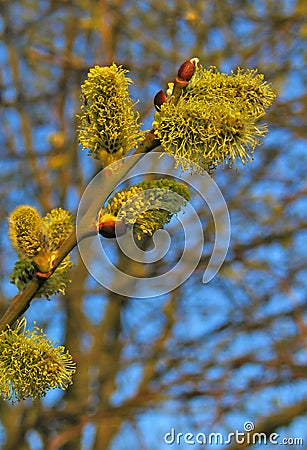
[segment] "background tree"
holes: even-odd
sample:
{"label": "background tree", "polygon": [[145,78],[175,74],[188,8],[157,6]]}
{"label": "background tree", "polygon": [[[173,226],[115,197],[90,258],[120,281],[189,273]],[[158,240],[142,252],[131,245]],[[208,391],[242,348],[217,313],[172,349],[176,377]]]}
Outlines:
{"label": "background tree", "polygon": [[[278,97],[268,119],[271,133],[255,156],[255,161],[243,170],[217,169],[213,175],[226,199],[231,216],[232,236],[227,260],[216,278],[208,286],[201,283],[203,269],[212,249],[207,245],[198,269],[184,286],[163,297],[145,300],[122,298],[105,290],[91,279],[77,252],[70,286],[65,296],[53,297],[51,301],[35,300],[27,314],[28,320],[36,320],[52,338],[57,338],[69,348],[77,363],[74,384],[64,393],[52,393],[36,404],[29,401],[13,405],[0,401],[2,449],[85,449],[164,448],[163,436],[173,426],[180,431],[225,432],[242,429],[245,421],[254,421],[257,431],[307,438],[306,429],[306,280],[304,274],[306,262],[306,168],[304,111],[306,107],[305,78],[306,5],[303,1],[243,1],[238,0],[150,2],[81,0],[32,2],[19,0],[10,2],[1,1],[1,70],[0,74],[1,98],[2,185],[1,198],[1,307],[4,311],[16,290],[8,281],[16,257],[8,242],[6,218],[15,206],[25,202],[37,207],[42,214],[57,206],[76,211],[84,187],[102,165],[87,158],[78,147],[76,133],[80,88],[91,65],[109,65],[114,61],[128,69],[135,83],[132,94],[139,99],[143,123],[149,128],[153,113],[152,97],[172,79],[182,61],[197,55],[205,66],[215,65],[227,73],[238,65],[247,68],[257,67],[273,85]],[[207,242],[213,242],[214,227],[209,213],[203,207],[199,210]],[[132,266],[131,272],[137,274],[141,267]]]}

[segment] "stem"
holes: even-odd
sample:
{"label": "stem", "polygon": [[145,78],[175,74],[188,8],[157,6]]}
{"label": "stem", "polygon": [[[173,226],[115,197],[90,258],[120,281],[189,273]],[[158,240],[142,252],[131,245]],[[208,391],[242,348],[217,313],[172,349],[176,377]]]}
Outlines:
{"label": "stem", "polygon": [[[11,303],[6,311],[0,320],[0,331],[2,331],[8,326],[6,325],[12,326],[17,319],[29,308],[31,301],[35,296],[38,291],[47,280],[49,278],[41,278],[36,276],[33,280],[30,281],[25,289],[20,293],[14,297]],[[52,272],[53,273],[66,256],[70,253],[77,243],[76,234],[74,231],[67,239],[60,248],[53,267]]]}
{"label": "stem", "polygon": [[[33,280],[31,280],[23,291],[15,296],[0,320],[0,332],[6,329],[7,325],[12,326],[14,323],[29,307],[33,298],[49,277],[44,278],[36,276]],[[93,215],[99,206],[99,198],[94,199],[89,209],[81,220],[78,226],[78,237],[75,230],[62,245],[58,251],[50,277],[64,259],[76,246],[78,242],[87,237],[94,236],[97,232],[96,226],[88,222],[93,218]],[[144,140],[133,154],[146,154],[161,144],[156,138],[153,129],[146,136]],[[122,174],[123,175],[128,172],[133,166],[128,164]],[[136,160],[133,165],[137,162]]]}
{"label": "stem", "polygon": [[138,146],[136,150],[133,154],[148,153],[160,145],[160,143],[159,139],[157,139],[153,129],[147,133],[147,134],[145,138],[142,143]]}

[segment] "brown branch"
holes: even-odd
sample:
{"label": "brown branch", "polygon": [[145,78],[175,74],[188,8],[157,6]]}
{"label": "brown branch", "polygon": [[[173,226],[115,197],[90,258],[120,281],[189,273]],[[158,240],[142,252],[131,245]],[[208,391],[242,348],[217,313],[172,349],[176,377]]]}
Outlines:
{"label": "brown branch", "polygon": [[[48,278],[41,278],[37,276],[32,280],[30,281],[25,289],[20,293],[14,297],[6,312],[4,314],[0,320],[0,331],[3,331],[9,324],[9,326],[13,325],[16,320],[28,309],[32,300]],[[55,271],[63,260],[73,249],[77,243],[76,233],[74,231],[60,248],[52,269],[51,274]]]}
{"label": "brown branch", "polygon": [[[49,277],[44,278],[36,276],[27,286],[23,291],[14,297],[8,308],[0,320],[0,332],[4,330],[8,325],[11,326],[29,307],[33,298],[46,281],[59,266],[64,259],[76,246],[78,242],[87,237],[95,235],[97,231],[95,226],[92,222],[93,217],[96,217],[98,211],[101,206],[101,200],[98,195],[97,198],[92,199],[92,203],[82,218],[78,226],[79,228],[78,237],[75,230],[62,245],[59,250]],[[134,154],[144,154],[149,152],[158,146],[159,142],[156,138],[152,129],[147,135]],[[118,183],[118,177],[113,177],[112,173],[105,172],[102,179],[106,181],[105,188],[110,193]],[[118,170],[122,178],[140,159],[134,159],[131,164],[124,164],[124,171]]]}

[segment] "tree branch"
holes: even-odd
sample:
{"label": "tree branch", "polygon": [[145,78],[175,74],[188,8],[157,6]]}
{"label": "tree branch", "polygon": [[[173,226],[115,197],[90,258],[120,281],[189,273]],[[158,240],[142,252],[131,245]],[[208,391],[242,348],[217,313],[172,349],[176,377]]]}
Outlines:
{"label": "tree branch", "polygon": [[[78,242],[87,237],[93,236],[97,233],[97,229],[90,221],[97,210],[102,206],[100,198],[94,198],[87,212],[86,211],[79,224],[78,237],[75,230],[62,245],[59,250],[49,277],[40,277],[36,275],[34,279],[30,281],[26,288],[14,297],[8,308],[0,320],[0,332],[4,330],[8,325],[12,326],[17,319],[28,309],[32,300],[38,291],[57,268],[64,259],[76,246]],[[136,155],[138,154],[143,155],[151,151],[161,144],[155,137],[153,130],[150,130],[147,134],[144,140],[139,146],[134,153]],[[124,166],[124,171],[119,172],[122,177],[138,162],[138,158],[131,163]],[[105,175],[112,184],[112,175],[114,174],[106,172]],[[110,188],[111,184],[107,183],[106,188]],[[115,186],[117,183],[117,178],[115,177]]]}

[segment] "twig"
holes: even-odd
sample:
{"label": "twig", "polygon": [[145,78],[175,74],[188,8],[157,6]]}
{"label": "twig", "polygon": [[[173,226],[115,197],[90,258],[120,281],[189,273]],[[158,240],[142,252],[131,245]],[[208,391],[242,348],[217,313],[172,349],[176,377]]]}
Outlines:
{"label": "twig", "polygon": [[[43,285],[59,266],[64,259],[76,246],[78,242],[87,237],[93,236],[97,233],[97,229],[93,223],[91,223],[93,216],[101,204],[101,199],[97,198],[92,199],[92,203],[82,218],[78,226],[78,236],[75,230],[61,246],[55,259],[53,267],[50,273],[49,277],[40,277],[36,275],[28,284],[24,290],[15,296],[4,314],[0,320],[0,332],[6,329],[7,325],[12,326],[17,319],[27,310],[36,294]],[[153,130],[151,130],[146,136],[144,140],[139,146],[134,153],[135,155],[140,154],[146,154],[161,144],[155,137]],[[120,174],[123,176],[131,169],[133,165],[137,163],[139,159],[137,159],[130,165],[124,165],[124,171]],[[115,186],[117,180],[115,176]],[[112,177],[112,173],[109,177]]]}

